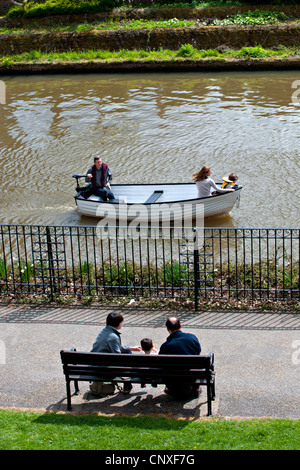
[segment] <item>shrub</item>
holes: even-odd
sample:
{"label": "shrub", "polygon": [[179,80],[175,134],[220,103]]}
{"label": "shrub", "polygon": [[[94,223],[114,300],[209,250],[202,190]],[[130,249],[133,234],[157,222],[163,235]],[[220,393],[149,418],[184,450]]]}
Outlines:
{"label": "shrub", "polygon": [[38,17],[50,15],[68,14],[91,13],[102,11],[110,10],[119,4],[119,0],[46,0],[46,2],[42,4],[33,1],[26,4],[25,9],[21,6],[15,6],[9,11],[7,16],[12,17],[26,16],[29,17]]}
{"label": "shrub", "polygon": [[270,5],[297,5],[299,0],[267,0],[251,0],[247,1],[239,0],[209,0],[205,1],[197,0],[184,0],[182,1],[170,0],[97,0],[46,0],[43,4],[36,1],[30,1],[23,6],[15,5],[9,10],[8,15],[12,17],[25,16],[30,16],[34,17],[58,14],[91,13],[109,10],[119,7],[138,7],[142,6],[169,7],[193,7],[213,6],[252,5],[265,5],[266,3]]}
{"label": "shrub", "polygon": [[276,12],[261,10],[257,9],[255,10],[236,14],[221,20],[215,19],[213,22],[214,25],[261,25],[278,23],[280,21],[286,21],[290,18],[282,12]]}
{"label": "shrub", "polygon": [[180,57],[192,57],[199,51],[190,44],[183,44],[177,53],[176,55]]}
{"label": "shrub", "polygon": [[258,58],[271,56],[275,54],[275,52],[270,50],[265,49],[260,46],[255,46],[257,47],[244,47],[237,53],[237,57],[252,58]]}
{"label": "shrub", "polygon": [[202,57],[219,57],[220,55],[220,53],[215,49],[206,49],[208,50],[203,50],[201,54]]}

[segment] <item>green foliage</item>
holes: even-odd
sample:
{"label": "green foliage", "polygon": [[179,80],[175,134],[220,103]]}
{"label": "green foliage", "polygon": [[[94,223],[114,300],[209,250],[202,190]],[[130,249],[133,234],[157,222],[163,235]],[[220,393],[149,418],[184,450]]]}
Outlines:
{"label": "green foliage", "polygon": [[247,264],[240,263],[219,266],[216,266],[214,274],[214,282],[215,288],[224,287],[229,285],[232,290],[236,288],[254,289],[263,290],[276,289],[280,290],[285,289],[294,289],[296,292],[299,288],[299,262],[290,263],[288,259],[287,259],[285,268],[283,268],[282,264],[277,263],[273,260],[266,262]]}
{"label": "green foliage", "polygon": [[4,56],[0,58],[0,67],[3,66],[3,67],[7,67],[13,64],[13,59],[10,57]]}
{"label": "green foliage", "polygon": [[[207,0],[209,1],[186,0],[183,2],[177,2],[173,0],[150,0],[146,3],[138,0],[46,0],[43,4],[36,1],[30,1],[23,6],[15,5],[11,8],[7,15],[11,17],[18,17],[22,16],[33,17],[38,17],[50,15],[76,14],[87,13],[93,13],[110,10],[117,8],[135,8],[148,6],[153,8],[162,7],[174,8],[179,7],[190,7],[194,8],[199,7],[224,6],[224,7],[231,6],[254,5],[266,4],[265,0],[254,0],[250,1],[236,0]],[[267,4],[280,5],[296,5],[298,0],[268,0]]]}
{"label": "green foliage", "polygon": [[223,61],[234,58],[248,60],[264,60],[269,57],[274,57],[276,61],[285,58],[300,56],[300,47],[292,47],[278,46],[275,50],[265,49],[260,46],[252,47],[244,47],[239,50],[225,49],[221,52],[215,49],[209,49],[205,50],[197,49],[189,44],[185,44],[177,51],[161,48],[158,50],[146,50],[142,49],[136,50],[132,50],[122,49],[118,51],[100,50],[68,51],[60,53],[56,52],[43,52],[35,50],[20,54],[10,56],[0,59],[0,67],[8,68],[14,65],[33,64],[43,64],[66,63],[70,64],[82,61],[85,65],[89,62],[102,61],[120,63],[125,61],[132,62],[138,61],[143,62],[155,61],[166,62],[176,62],[176,60],[193,60],[198,61],[202,60],[213,61]]}
{"label": "green foliage", "polygon": [[88,273],[92,272],[92,264],[87,262],[86,260],[78,266],[78,270],[79,274],[90,274]]}
{"label": "green foliage", "polygon": [[276,51],[268,50],[265,49],[260,46],[255,46],[257,47],[245,47],[241,48],[241,50],[237,52],[236,57],[241,58],[258,58],[269,57],[275,55],[276,55]]}
{"label": "green foliage", "polygon": [[4,258],[0,258],[0,279],[3,280],[6,278],[7,271],[6,268],[6,264]]}
{"label": "green foliage", "polygon": [[219,57],[222,55],[215,49],[206,49],[208,50],[204,50],[201,52],[201,56],[204,57]]}
{"label": "green foliage", "polygon": [[239,13],[231,16],[225,19],[219,20],[220,19],[215,19],[212,24],[217,25],[261,25],[278,23],[280,21],[286,21],[290,18],[282,12],[272,11],[268,11],[256,9],[256,10],[243,13]]}
{"label": "green foliage", "polygon": [[85,13],[92,13],[110,10],[118,5],[118,0],[46,0],[46,3],[39,3],[34,1],[28,2],[24,8],[21,6],[15,6],[11,8],[7,15],[10,17],[18,17],[22,16],[31,17],[40,17],[50,15],[76,14]]}
{"label": "green foliage", "polygon": [[[106,293],[121,295],[140,294],[145,297],[157,297],[159,292],[163,292],[169,298],[173,290],[184,293],[186,289],[193,289],[193,273],[188,283],[183,278],[182,270],[183,268],[177,260],[149,262],[142,265],[129,260],[112,260],[94,263],[83,260],[75,269],[67,268],[60,291],[62,295],[73,295],[77,293],[93,296]],[[256,298],[267,293],[271,298],[278,297],[295,298],[299,290],[299,261],[292,262],[286,255],[284,265],[280,259],[250,263],[225,263],[221,265],[215,264],[213,272],[205,272],[200,275],[200,285],[202,289],[209,288],[215,293],[223,291],[224,298],[230,291],[230,296],[237,296],[247,292],[251,294],[255,291]],[[13,265],[8,264],[0,257],[0,281],[2,285],[2,292],[8,292],[11,286],[21,284],[24,288],[29,283],[33,285],[40,283],[42,272],[46,283],[49,270],[46,264],[33,266],[32,261],[14,260]]]}
{"label": "green foliage", "polygon": [[19,280],[21,283],[26,282],[30,282],[34,277],[34,269],[32,261],[26,260],[28,261],[22,260],[18,261],[14,260],[13,266],[5,262],[4,258],[0,257],[0,281],[12,280],[12,276],[15,280]]}
{"label": "green foliage", "polygon": [[138,287],[151,287],[155,286],[166,287],[180,287],[182,283],[180,277],[180,266],[178,261],[168,262],[156,267],[153,263],[141,266],[139,264],[128,261],[116,261],[110,260],[103,263],[95,268],[92,264],[84,261],[79,265],[75,277],[75,283],[79,281],[89,285],[96,284],[99,286],[112,287],[119,287],[123,289]]}
{"label": "green foliage", "polygon": [[195,56],[198,52],[198,51],[195,47],[190,44],[183,44],[177,53],[176,55],[179,57],[191,57]]}
{"label": "green foliage", "polygon": [[21,261],[19,268],[20,272],[20,277],[23,283],[24,282],[29,282],[33,279],[34,275],[34,273],[33,264],[30,262]]}
{"label": "green foliage", "polygon": [[190,44],[186,44],[182,45],[178,52],[176,54],[177,57],[181,57],[185,58],[194,57],[210,58],[210,57],[214,58],[218,58],[222,56],[216,49],[199,50]]}

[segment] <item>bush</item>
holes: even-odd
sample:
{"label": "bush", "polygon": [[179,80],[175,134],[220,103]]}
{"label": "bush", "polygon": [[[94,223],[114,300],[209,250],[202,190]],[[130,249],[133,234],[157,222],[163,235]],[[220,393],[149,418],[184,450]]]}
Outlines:
{"label": "bush", "polygon": [[208,50],[203,50],[201,54],[202,57],[219,57],[220,55],[220,53],[215,49],[206,49]]}
{"label": "bush", "polygon": [[11,17],[24,16],[34,17],[58,14],[92,13],[109,10],[122,6],[125,7],[153,7],[157,6],[170,7],[191,7],[228,6],[236,5],[239,6],[266,5],[298,5],[299,0],[267,0],[206,0],[152,0],[46,0],[43,4],[32,0],[25,4],[26,7],[15,5],[10,9],[7,15]]}
{"label": "bush", "polygon": [[9,10],[7,17],[18,17],[22,16],[31,17],[40,17],[50,15],[68,14],[91,13],[110,10],[117,6],[119,4],[119,0],[47,0],[46,2],[41,4],[33,1],[26,4],[25,9],[21,6],[15,6]]}
{"label": "bush", "polygon": [[271,56],[276,54],[276,52],[275,51],[267,50],[261,47],[262,46],[257,46],[255,47],[244,47],[237,53],[237,57],[246,58],[258,58]]}
{"label": "bush", "polygon": [[290,18],[282,12],[275,12],[256,9],[256,10],[243,13],[239,13],[226,18],[227,19],[215,19],[212,24],[217,25],[261,25],[278,23],[280,21],[286,21]]}
{"label": "bush", "polygon": [[197,53],[199,51],[190,44],[183,44],[177,53],[176,55],[179,57],[191,57]]}
{"label": "bush", "polygon": [[[12,17],[18,17],[22,16],[31,17],[38,17],[50,15],[92,13],[111,10],[118,7],[139,7],[144,6],[181,7],[215,6],[248,5],[265,5],[267,0],[252,0],[247,1],[229,0],[209,0],[205,1],[199,0],[183,0],[183,2],[175,0],[46,0],[43,4],[36,1],[31,1],[25,4],[25,7],[15,5],[8,12],[7,16]],[[298,5],[298,0],[268,0],[266,4],[280,5]]]}

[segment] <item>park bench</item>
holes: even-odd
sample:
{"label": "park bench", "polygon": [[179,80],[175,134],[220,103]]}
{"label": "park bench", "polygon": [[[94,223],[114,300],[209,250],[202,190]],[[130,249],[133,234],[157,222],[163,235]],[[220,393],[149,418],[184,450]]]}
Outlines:
{"label": "park bench", "polygon": [[194,383],[207,387],[207,396],[208,416],[212,414],[211,407],[211,403],[215,396],[215,387],[214,354],[204,355],[199,356],[193,355],[157,355],[135,354],[123,354],[82,352],[74,350],[70,351],[61,350],[60,354],[66,381],[67,399],[67,409],[71,411],[71,382],[74,382],[75,394],[79,392],[78,381],[123,383],[130,382],[133,384],[150,384],[154,386],[160,384],[173,383],[177,384],[188,383]]}

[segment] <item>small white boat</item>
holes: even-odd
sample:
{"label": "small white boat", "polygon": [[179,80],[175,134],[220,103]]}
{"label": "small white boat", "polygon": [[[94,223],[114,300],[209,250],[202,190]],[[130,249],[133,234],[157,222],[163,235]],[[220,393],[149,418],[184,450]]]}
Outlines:
{"label": "small white boat", "polygon": [[[90,217],[120,219],[131,221],[137,219],[140,221],[150,221],[161,220],[162,216],[172,221],[176,221],[184,219],[194,219],[202,216],[207,217],[224,215],[228,214],[239,200],[242,188],[241,186],[233,192],[219,193],[213,196],[202,198],[197,198],[197,189],[195,183],[176,183],[154,184],[111,184],[111,189],[114,195],[115,199],[104,202],[100,197],[93,195],[86,199],[83,195],[83,189],[78,184],[78,178],[83,177],[80,175],[73,175],[77,180],[77,193],[75,196],[76,203],[81,214]],[[216,183],[221,187],[223,183]]]}

